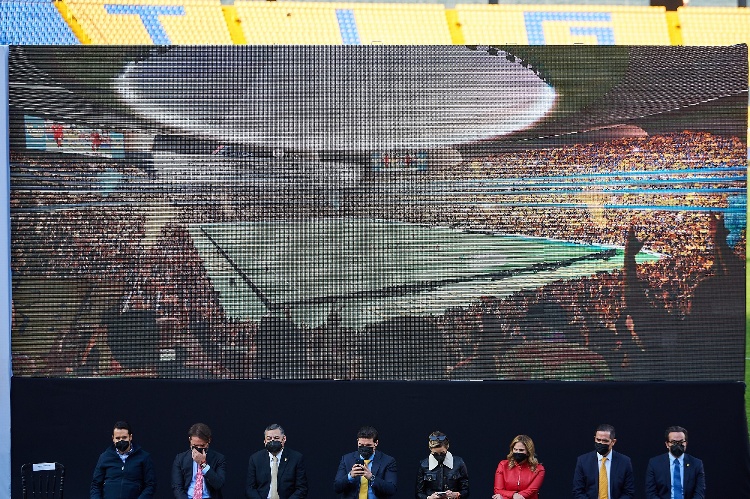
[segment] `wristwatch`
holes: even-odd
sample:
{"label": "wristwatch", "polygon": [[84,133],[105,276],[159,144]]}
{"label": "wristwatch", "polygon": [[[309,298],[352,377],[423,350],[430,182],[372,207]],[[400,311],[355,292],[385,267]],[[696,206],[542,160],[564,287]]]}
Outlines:
{"label": "wristwatch", "polygon": [[369,483],[372,484],[372,482],[373,482],[375,478],[374,474],[370,474],[372,475],[368,478]]}
{"label": "wristwatch", "polygon": [[206,464],[208,463],[204,462],[200,464],[200,468],[203,469],[208,465]]}

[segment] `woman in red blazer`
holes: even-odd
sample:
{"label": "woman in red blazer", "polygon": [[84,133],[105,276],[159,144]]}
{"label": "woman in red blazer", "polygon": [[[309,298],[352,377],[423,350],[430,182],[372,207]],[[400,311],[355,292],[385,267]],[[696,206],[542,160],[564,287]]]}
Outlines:
{"label": "woman in red blazer", "polygon": [[506,459],[501,461],[498,466],[495,475],[493,499],[538,499],[538,492],[543,482],[545,472],[544,467],[537,461],[534,444],[531,438],[526,435],[517,435],[510,444],[510,451]]}

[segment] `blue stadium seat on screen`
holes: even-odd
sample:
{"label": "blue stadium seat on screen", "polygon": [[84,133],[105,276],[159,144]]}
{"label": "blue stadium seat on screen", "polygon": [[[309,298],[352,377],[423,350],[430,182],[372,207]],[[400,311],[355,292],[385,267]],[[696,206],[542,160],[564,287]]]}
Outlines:
{"label": "blue stadium seat on screen", "polygon": [[4,20],[0,27],[0,44],[17,45],[41,44],[48,45],[56,45],[60,44],[71,45],[80,43],[57,9],[51,1],[30,0],[26,1],[8,0],[0,2],[0,17]]}

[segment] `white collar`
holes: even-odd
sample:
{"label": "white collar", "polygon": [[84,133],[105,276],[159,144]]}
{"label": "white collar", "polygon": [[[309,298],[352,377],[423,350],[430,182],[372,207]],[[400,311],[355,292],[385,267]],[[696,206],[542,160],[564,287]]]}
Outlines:
{"label": "white collar", "polygon": [[[453,467],[453,457],[449,450],[446,454],[443,464],[450,469],[454,468]],[[431,452],[428,461],[429,470],[433,470],[440,464],[434,457]]]}

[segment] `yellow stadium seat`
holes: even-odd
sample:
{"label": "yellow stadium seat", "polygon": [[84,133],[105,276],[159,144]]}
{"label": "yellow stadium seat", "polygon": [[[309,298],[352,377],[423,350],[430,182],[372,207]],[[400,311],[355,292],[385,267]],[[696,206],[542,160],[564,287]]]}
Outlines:
{"label": "yellow stadium seat", "polygon": [[247,43],[254,44],[371,44],[375,43],[394,44],[450,44],[451,40],[443,4],[387,4],[303,2],[236,1],[235,5]]}
{"label": "yellow stadium seat", "polygon": [[665,8],[659,7],[582,5],[504,5],[458,4],[455,8],[466,44],[520,44],[543,45],[596,44],[605,45],[669,45],[670,41]]}
{"label": "yellow stadium seat", "polygon": [[743,43],[750,44],[750,12],[749,8],[717,7],[679,7],[677,12],[684,45],[730,45]]}
{"label": "yellow stadium seat", "polygon": [[64,0],[69,10],[93,44],[132,44],[139,45],[162,44],[231,44],[232,42],[224,17],[220,0]]}

